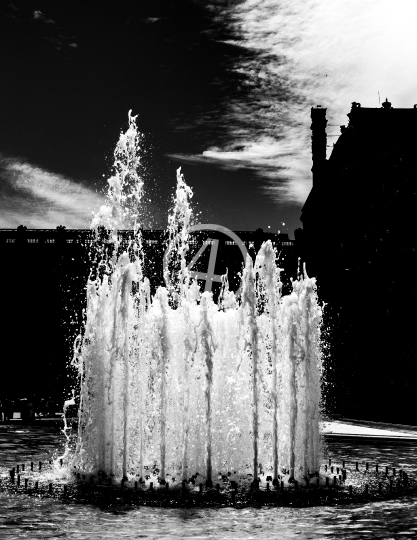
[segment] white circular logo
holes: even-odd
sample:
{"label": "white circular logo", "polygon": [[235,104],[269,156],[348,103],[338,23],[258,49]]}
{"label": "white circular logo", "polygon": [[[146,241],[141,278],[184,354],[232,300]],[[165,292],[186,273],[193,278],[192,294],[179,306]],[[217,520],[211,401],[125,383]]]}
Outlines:
{"label": "white circular logo", "polygon": [[[187,266],[190,273],[190,277],[196,279],[205,281],[205,291],[211,292],[212,288],[213,282],[222,282],[222,276],[214,273],[219,241],[218,239],[212,239],[208,238],[203,244]],[[188,230],[189,233],[204,230],[217,231],[227,236],[234,241],[241,251],[244,263],[246,263],[246,258],[248,254],[246,247],[242,241],[234,232],[227,228],[216,224],[199,224],[190,227]],[[210,255],[207,272],[192,271],[192,268],[205,250],[210,244]],[[167,288],[170,287],[169,279],[167,270],[168,260],[167,261],[168,250],[166,250],[163,260],[163,267],[164,277]]]}

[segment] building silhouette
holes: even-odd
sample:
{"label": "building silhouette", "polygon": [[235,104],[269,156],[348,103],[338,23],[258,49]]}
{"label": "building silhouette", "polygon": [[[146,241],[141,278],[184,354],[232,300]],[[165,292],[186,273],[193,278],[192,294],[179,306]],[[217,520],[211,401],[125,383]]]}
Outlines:
{"label": "building silhouette", "polygon": [[[94,277],[102,248],[112,252],[113,248],[108,231],[100,230],[98,240],[93,230],[73,230],[60,227],[53,229],[31,229],[21,226],[16,229],[0,229],[0,246],[3,257],[3,263],[0,268],[0,278],[3,285],[1,319],[1,363],[0,394],[11,399],[28,398],[34,403],[48,399],[58,411],[62,406],[64,394],[73,386],[76,375],[71,367],[74,341],[81,330],[85,315],[86,301],[86,286],[89,276]],[[205,242],[209,246],[215,240],[219,241],[214,272],[218,275],[228,272],[231,291],[239,288],[243,259],[239,247],[228,237],[216,231],[199,231],[191,235],[189,258],[193,256]],[[263,241],[270,239],[279,254],[279,265],[284,269],[281,275],[285,292],[290,289],[290,281],[296,277],[298,269],[298,255],[295,242],[289,239],[287,234],[272,234],[259,229],[255,231],[235,231],[253,258]],[[152,295],[158,286],[163,286],[163,260],[167,239],[165,230],[143,230],[143,274],[150,279]],[[211,249],[205,249],[193,268],[196,271],[207,272]],[[126,249],[133,231],[120,231],[121,249]],[[222,284],[213,282],[212,291],[215,299],[218,295]],[[205,282],[200,282],[203,291]]]}
{"label": "building silhouette", "polygon": [[417,320],[416,313],[417,288],[415,276],[417,271],[415,220],[417,205],[417,105],[409,109],[394,109],[386,99],[381,108],[364,108],[358,103],[352,103],[348,125],[341,127],[341,133],[327,160],[326,156],[327,136],[326,109],[319,106],[311,109],[313,187],[302,210],[303,230],[298,233],[303,257],[308,273],[317,277],[320,297],[327,303],[326,322],[328,328],[327,359],[329,384],[327,388],[329,410],[346,416],[407,423],[417,423],[417,411],[414,404],[414,396],[417,389],[417,352],[413,336]]}

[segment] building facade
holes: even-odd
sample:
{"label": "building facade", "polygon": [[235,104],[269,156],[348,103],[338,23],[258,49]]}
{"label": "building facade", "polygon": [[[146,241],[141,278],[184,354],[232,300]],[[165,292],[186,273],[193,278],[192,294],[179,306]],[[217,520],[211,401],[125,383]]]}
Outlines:
{"label": "building facade", "polygon": [[381,108],[365,108],[353,102],[347,126],[341,126],[341,133],[327,160],[326,109],[317,106],[311,110],[313,185],[302,211],[302,254],[308,273],[317,277],[320,296],[327,304],[328,346],[329,390],[332,411],[348,416],[417,424],[417,414],[414,410],[414,396],[417,389],[417,351],[413,337],[416,320],[417,283],[414,277],[417,269],[417,241],[415,222],[417,207],[417,105],[409,109],[394,109],[387,99]]}

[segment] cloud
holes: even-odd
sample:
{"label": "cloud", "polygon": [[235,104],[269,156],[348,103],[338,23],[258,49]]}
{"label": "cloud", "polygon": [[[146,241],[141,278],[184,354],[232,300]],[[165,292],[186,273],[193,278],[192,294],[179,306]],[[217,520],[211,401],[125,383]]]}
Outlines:
{"label": "cloud", "polygon": [[[275,139],[266,135],[262,135],[256,140],[239,140],[238,146],[229,146],[222,149],[218,147],[212,147],[198,155],[170,154],[169,157],[183,163],[197,164],[202,163],[211,164],[227,170],[250,169],[263,179],[264,189],[274,196],[279,195],[280,199],[289,202],[302,203],[307,197],[310,187],[308,180],[309,170],[309,151],[299,140],[295,140],[289,135]],[[294,155],[298,155],[298,160],[294,161]]]}
{"label": "cloud", "polygon": [[97,210],[104,201],[104,197],[83,185],[61,175],[50,172],[21,160],[0,155],[0,228],[14,228],[21,224],[31,228],[54,228],[58,225],[63,225],[69,228],[89,228],[92,212]]}
{"label": "cloud", "polygon": [[304,202],[311,187],[310,108],[319,104],[328,109],[329,133],[328,145],[335,142],[340,131],[337,126],[347,123],[347,114],[353,101],[360,102],[365,107],[379,107],[378,91],[382,102],[387,97],[395,107],[412,107],[417,101],[417,65],[414,57],[417,50],[417,34],[414,28],[417,15],[417,3],[413,0],[398,0],[394,5],[388,0],[279,0],[247,0],[234,4],[231,15],[238,40],[232,42],[253,52],[234,66],[234,70],[244,75],[241,95],[230,100],[223,122],[227,127],[228,139],[215,148],[208,148],[198,156],[189,156],[188,161],[212,162],[227,168],[252,167],[263,179],[263,188],[280,202]]}
{"label": "cloud", "polygon": [[37,10],[36,9],[33,13],[33,17],[35,20],[39,20],[45,23],[46,24],[55,24],[57,23],[53,20],[45,16],[41,11]]}

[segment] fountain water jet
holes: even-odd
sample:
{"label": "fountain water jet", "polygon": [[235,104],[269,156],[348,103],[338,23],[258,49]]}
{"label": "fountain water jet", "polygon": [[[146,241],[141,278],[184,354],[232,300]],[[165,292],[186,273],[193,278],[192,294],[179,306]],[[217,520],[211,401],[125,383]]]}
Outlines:
{"label": "fountain water jet", "polygon": [[[257,483],[259,478],[271,474],[276,484],[278,478],[301,481],[319,470],[320,460],[319,419],[320,391],[320,337],[321,309],[318,304],[314,279],[303,276],[293,283],[293,293],[282,298],[275,251],[270,241],[263,244],[254,263],[248,255],[242,277],[242,297],[240,302],[224,281],[220,301],[215,305],[210,292],[200,293],[197,283],[190,280],[186,262],[188,247],[188,229],[192,220],[190,201],[192,193],[178,169],[176,199],[169,221],[168,257],[177,275],[171,290],[160,287],[152,299],[149,293],[149,281],[143,276],[139,211],[144,184],[137,173],[139,140],[134,117],[129,114],[129,130],[121,136],[115,152],[115,174],[109,181],[107,202],[93,219],[93,227],[102,226],[110,230],[114,249],[109,257],[103,250],[102,271],[89,280],[87,288],[87,313],[83,336],[76,341],[74,360],[80,380],[78,437],[71,464],[83,473],[104,474],[113,479],[138,480],[155,473],[161,482],[190,481],[197,476],[211,486],[215,475],[228,475],[232,479]],[[121,245],[118,230],[128,227],[134,230],[128,246]]]}

